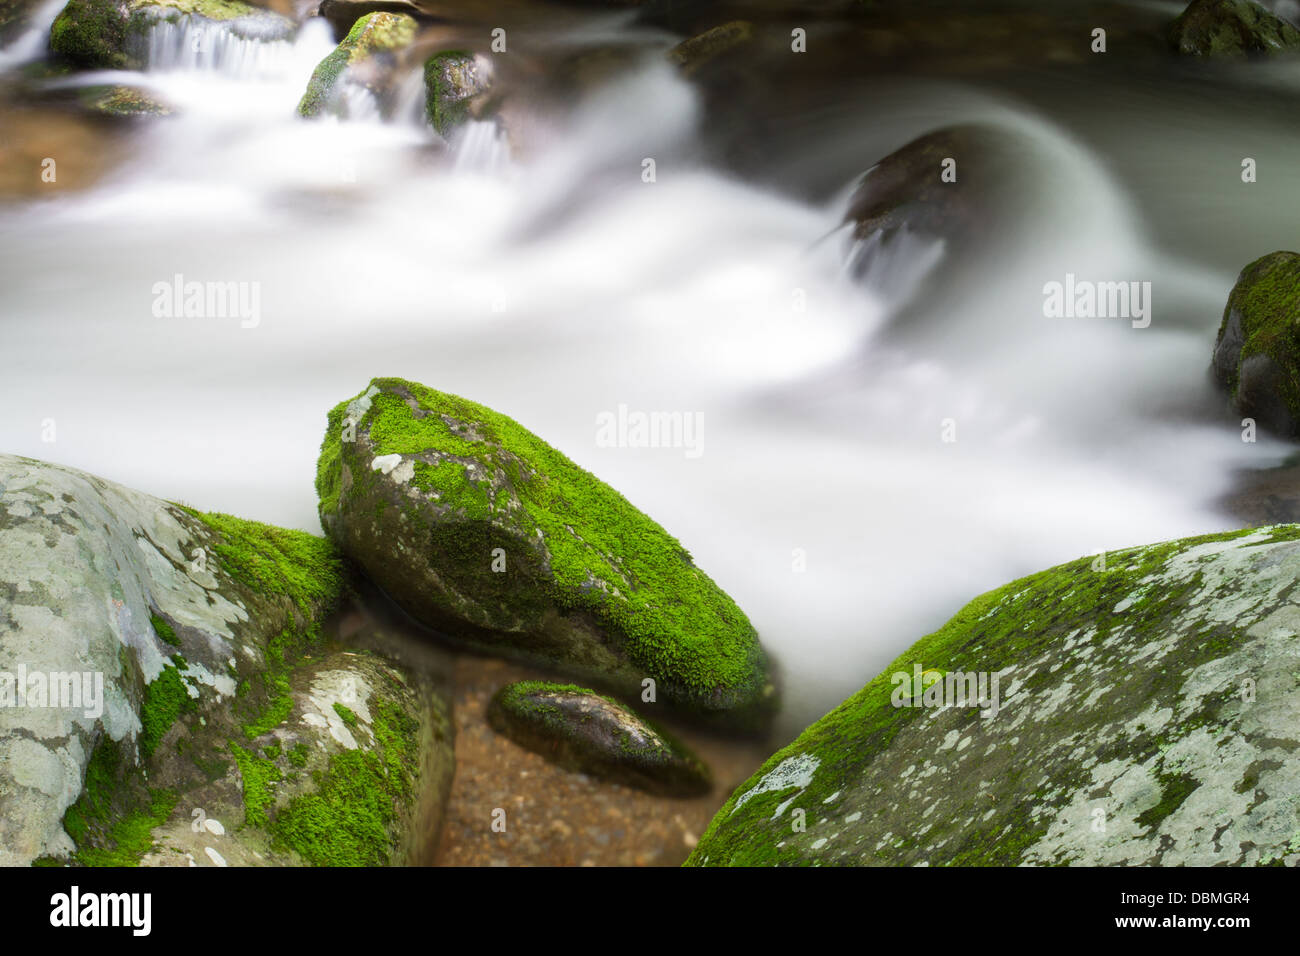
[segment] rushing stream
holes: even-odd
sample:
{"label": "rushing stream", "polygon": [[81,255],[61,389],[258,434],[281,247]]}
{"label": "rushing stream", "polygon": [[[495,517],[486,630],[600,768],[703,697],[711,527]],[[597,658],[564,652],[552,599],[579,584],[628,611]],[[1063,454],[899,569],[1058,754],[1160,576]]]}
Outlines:
{"label": "rushing stream", "polygon": [[[513,160],[490,124],[472,124],[453,141],[454,162],[438,157],[417,97],[390,122],[358,106],[351,122],[301,120],[294,110],[314,66],[334,45],[323,21],[310,21],[292,44],[213,38],[204,51],[177,27],[156,28],[147,74],[92,74],[51,83],[137,82],[176,107],[175,115],[134,127],[128,156],[92,189],[2,207],[0,449],[68,464],[194,506],[317,531],[313,477],[326,411],[377,375],[398,375],[474,399],[516,418],[656,517],[747,612],[784,667],[790,732],[830,708],[978,592],[1078,555],[1234,526],[1216,505],[1238,469],[1279,463],[1286,449],[1266,439],[1246,445],[1205,375],[1216,326],[1236,270],[1259,253],[1294,246],[1295,211],[1264,186],[1238,203],[1197,185],[1216,162],[1233,189],[1240,155],[1257,155],[1281,190],[1300,177],[1293,109],[1271,120],[1233,111],[1233,96],[1269,97],[1300,86],[1296,66],[1207,79],[1117,74],[1097,80],[1136,90],[1122,105],[1043,75],[1023,94],[932,79],[815,92],[825,104],[767,156],[767,187],[749,184],[702,159],[700,94],[660,57],[594,93],[567,117],[534,117],[547,134]],[[943,249],[925,241],[845,267],[847,237],[837,231],[855,176],[912,137],[947,123],[982,119],[1015,131],[1035,145],[1021,186],[1033,201],[1018,228],[1024,254],[985,269],[902,339],[881,334],[910,291],[944,271]],[[1153,322],[1045,318],[1042,285],[1067,276],[1152,282]],[[696,449],[601,447],[596,418],[620,408],[699,415]],[[256,312],[222,319],[157,316],[155,286],[176,278],[255,285]],[[9,69],[42,52],[24,36],[0,60]],[[642,181],[643,158],[655,159],[656,181]]]}

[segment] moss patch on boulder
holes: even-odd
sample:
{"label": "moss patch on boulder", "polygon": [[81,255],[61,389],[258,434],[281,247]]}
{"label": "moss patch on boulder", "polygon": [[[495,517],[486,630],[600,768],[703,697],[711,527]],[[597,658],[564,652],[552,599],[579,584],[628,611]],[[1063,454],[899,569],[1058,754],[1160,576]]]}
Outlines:
{"label": "moss patch on boulder", "polygon": [[[766,762],[721,808],[687,863],[697,865],[835,864],[916,865],[1251,865],[1277,858],[1300,862],[1291,845],[1300,828],[1293,783],[1300,770],[1300,674],[1294,666],[1300,621],[1300,526],[1287,525],[1193,538],[1082,559],[1019,580],[973,600],[941,629],[917,642],[875,679]],[[899,684],[918,668],[945,671],[934,700],[912,706]],[[1000,691],[981,702],[958,696],[963,685],[949,677],[1001,673]]]}

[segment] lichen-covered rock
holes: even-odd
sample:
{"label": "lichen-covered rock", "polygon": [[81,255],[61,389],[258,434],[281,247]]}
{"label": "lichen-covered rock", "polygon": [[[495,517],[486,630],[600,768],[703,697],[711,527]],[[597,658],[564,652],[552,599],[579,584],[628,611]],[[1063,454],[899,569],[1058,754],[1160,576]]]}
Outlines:
{"label": "lichen-covered rock", "polygon": [[[130,865],[154,850],[150,862],[181,861],[196,847],[172,840],[180,854],[164,853],[167,833],[226,838],[211,847],[226,862],[320,862],[301,813],[284,817],[268,809],[282,793],[314,807],[331,792],[328,773],[321,783],[309,775],[277,790],[273,770],[260,762],[269,747],[302,745],[314,769],[326,769],[334,757],[331,729],[310,719],[312,702],[343,682],[373,732],[352,734],[370,755],[343,759],[394,767],[387,754],[419,753],[418,687],[393,687],[403,676],[393,666],[351,655],[324,657],[321,623],[337,602],[345,582],[341,562],[328,540],[223,515],[200,514],[75,470],[11,456],[0,456],[0,705],[0,864],[67,861],[87,865]],[[396,858],[402,838],[396,797],[386,852]],[[200,815],[218,821],[202,835],[194,823]],[[250,806],[266,809],[265,819],[244,812]],[[196,863],[218,862],[204,850]]]}
{"label": "lichen-covered rock", "polygon": [[686,40],[671,49],[668,54],[670,61],[678,65],[688,75],[698,70],[710,61],[732,50],[752,42],[754,34],[752,24],[747,21],[732,21],[710,29],[699,35]]}
{"label": "lichen-covered rock", "polygon": [[475,403],[399,379],[377,379],[357,397],[330,412],[317,478],[322,525],[344,552],[409,613],[464,646],[549,666],[617,692],[640,696],[645,679],[656,681],[656,698],[722,722],[760,723],[776,705],[765,656],[751,623],[729,597],[695,565],[681,544],[623,497],[511,419]]}
{"label": "lichen-covered rock", "polygon": [[221,24],[220,28],[242,37],[260,40],[281,40],[292,36],[297,27],[288,18],[238,0],[71,0],[54,21],[50,35],[50,48],[53,53],[77,66],[89,68],[138,69],[145,66],[148,32],[155,23],[166,20],[175,21],[187,17]]}
{"label": "lichen-covered rock", "polygon": [[526,680],[505,686],[494,697],[488,709],[488,720],[496,730],[527,749],[532,750],[563,767],[667,796],[693,796],[708,792],[712,781],[707,767],[684,746],[613,699],[578,686]]}
{"label": "lichen-covered rock", "polygon": [[440,135],[445,136],[466,120],[475,97],[481,97],[490,88],[487,75],[475,56],[464,51],[442,51],[431,56],[424,65],[424,79],[426,95],[426,115],[430,124]]}
{"label": "lichen-covered rock", "polygon": [[1228,298],[1214,349],[1212,367],[1218,382],[1228,389],[1236,409],[1244,416],[1255,418],[1261,425],[1290,438],[1300,434],[1300,254],[1282,251],[1266,255],[1244,267]]}
{"label": "lichen-covered rock", "polygon": [[1199,56],[1234,56],[1266,54],[1300,50],[1300,31],[1253,0],[1193,0],[1180,16],[1174,20],[1169,29],[1169,40],[1174,50],[1180,54]]}
{"label": "lichen-covered rock", "polygon": [[973,601],[940,630],[916,643],[880,675],[764,764],[723,806],[688,861],[693,864],[1082,865],[1300,864],[1300,607],[1300,525],[1283,525],[1183,540],[1087,558],[1021,579]]}
{"label": "lichen-covered rock", "polygon": [[381,97],[392,82],[398,62],[397,55],[412,43],[416,30],[416,20],[402,14],[375,12],[358,19],[343,41],[316,67],[297,109],[303,117],[316,117],[327,113],[346,118],[349,114],[349,105],[345,93],[349,83]]}
{"label": "lichen-covered rock", "polygon": [[[369,653],[335,652],[311,656],[295,666],[270,718],[245,730],[241,737],[224,742],[221,730],[193,727],[177,744],[200,759],[206,753],[207,778],[185,790],[177,812],[153,832],[154,844],[143,865],[282,865],[363,866],[428,863],[437,841],[454,770],[449,702],[428,681],[418,680],[402,668]],[[174,785],[166,773],[152,772],[150,782],[158,788]],[[195,821],[218,820],[220,833]],[[268,729],[264,725],[283,714],[283,719]]]}

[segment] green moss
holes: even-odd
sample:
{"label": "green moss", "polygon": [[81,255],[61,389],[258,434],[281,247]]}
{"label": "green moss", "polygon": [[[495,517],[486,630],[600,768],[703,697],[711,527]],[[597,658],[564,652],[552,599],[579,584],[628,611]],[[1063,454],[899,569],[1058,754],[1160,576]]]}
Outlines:
{"label": "green moss", "polygon": [[[1198,545],[1229,541],[1261,532],[1246,529],[1108,553],[1106,571],[1094,570],[1091,556],[1034,574],[975,598],[938,631],[920,639],[857,693],[805,730],[798,739],[769,758],[717,813],[687,863],[696,865],[760,865],[809,863],[794,840],[779,848],[772,830],[774,811],[791,794],[777,791],[754,794],[737,810],[737,801],[786,759],[808,754],[820,760],[813,781],[799,797],[804,806],[817,806],[833,793],[854,790],[901,730],[926,712],[921,708],[893,707],[894,673],[912,673],[914,663],[947,671],[994,672],[1013,662],[1048,653],[1085,623],[1096,632],[1090,640],[1100,648],[1118,628],[1154,633],[1176,620],[1187,599],[1202,587],[1199,573],[1174,588],[1141,595],[1123,615],[1102,612],[1142,591],[1144,580],[1161,571],[1172,557]],[[1016,797],[1020,811],[997,818],[998,830],[937,820],[927,840],[950,837],[943,861],[958,865],[1016,865],[1025,849],[1046,834],[1052,814],[1030,815],[1027,808],[1043,805],[1026,791]],[[1230,625],[1215,625],[1196,639],[1182,642],[1179,656],[1165,668],[1137,673],[1126,691],[1143,700],[1165,699],[1177,692],[1184,672],[1221,656],[1235,638]],[[1162,739],[1141,731],[1094,754],[1101,762],[1118,759],[1141,763],[1158,753]],[[1162,780],[1164,791],[1160,805],[1144,815],[1149,826],[1179,807],[1189,792],[1187,782],[1170,770]],[[1259,541],[1242,547],[1300,540],[1300,524],[1269,527]],[[1182,732],[1209,721],[1230,693],[1179,723]],[[1089,728],[1075,715],[1066,715],[1055,732],[1089,735]],[[1087,773],[1079,768],[1077,776],[1055,779],[1052,785],[1068,789],[1086,785]],[[969,720],[979,719],[972,707]]]}
{"label": "green moss", "polygon": [[[430,529],[436,547],[444,552],[445,564],[464,574],[481,567],[485,587],[502,587],[487,570],[486,531],[469,534],[463,529],[495,521],[529,543],[542,536],[550,559],[543,586],[548,600],[566,611],[585,611],[621,638],[626,656],[649,675],[703,695],[720,690],[756,694],[765,678],[765,663],[752,625],[732,600],[696,566],[678,541],[614,490],[511,419],[481,405],[401,379],[377,379],[371,384],[379,389],[358,429],[367,429],[376,455],[435,455],[438,463],[416,463],[414,485],[438,493],[437,506],[455,514],[459,526]],[[348,402],[331,411],[317,478],[323,521],[338,504],[342,446],[340,436]],[[503,474],[522,508],[513,510],[511,498],[493,493],[489,480],[472,478],[465,467],[477,462],[489,474]],[[426,415],[417,418],[397,391],[409,393]],[[512,580],[511,600],[523,600],[523,588]]]}
{"label": "green moss", "polygon": [[1162,770],[1157,773],[1157,778],[1161,785],[1162,791],[1161,798],[1157,805],[1140,814],[1136,819],[1140,826],[1154,829],[1166,818],[1178,809],[1199,785],[1195,778],[1187,774],[1170,773]]}
{"label": "green moss", "polygon": [[305,744],[298,743],[288,750],[286,756],[290,764],[295,767],[301,769],[307,765],[309,757],[309,751]]}
{"label": "green moss", "polygon": [[105,0],[70,0],[51,26],[50,48],[57,55],[79,66],[129,69],[131,64],[125,52],[127,33],[126,20],[114,4]]}
{"label": "green moss", "polygon": [[392,831],[398,807],[413,797],[417,759],[414,743],[418,724],[400,705],[377,698],[373,706],[372,728],[376,739],[376,751],[349,750],[331,756],[326,770],[318,776],[316,791],[296,798],[277,815],[270,832],[312,864],[322,866],[373,866],[388,863],[396,846]]}
{"label": "green moss", "polygon": [[222,539],[212,545],[223,569],[234,579],[264,594],[276,594],[288,596],[307,617],[313,617],[334,607],[342,594],[343,582],[342,562],[332,544],[326,539],[300,531],[281,528],[220,513],[202,513],[186,507],[185,510],[220,535]]}
{"label": "green moss", "polygon": [[357,715],[350,709],[340,703],[336,702],[332,705],[334,710],[348,727],[356,727],[358,722]]}
{"label": "green moss", "polygon": [[138,774],[124,764],[121,745],[104,736],[97,744],[88,764],[81,796],[65,813],[64,829],[77,845],[71,861],[82,866],[136,866],[153,845],[152,830],[168,820],[177,801],[176,795],[169,790],[146,790],[134,777]]}
{"label": "green moss", "polygon": [[238,767],[242,782],[246,824],[265,828],[269,822],[268,810],[275,804],[274,785],[283,778],[274,761],[257,757],[232,741],[229,749]]}
{"label": "green moss", "polygon": [[197,701],[190,696],[188,686],[175,666],[166,666],[157,679],[145,688],[140,717],[142,725],[140,741],[141,751],[146,758],[151,757],[164,736],[182,713],[191,712],[197,709]]}
{"label": "green moss", "polygon": [[166,643],[176,647],[180,647],[181,643],[174,630],[163,618],[156,614],[151,614],[151,622],[156,634]]}

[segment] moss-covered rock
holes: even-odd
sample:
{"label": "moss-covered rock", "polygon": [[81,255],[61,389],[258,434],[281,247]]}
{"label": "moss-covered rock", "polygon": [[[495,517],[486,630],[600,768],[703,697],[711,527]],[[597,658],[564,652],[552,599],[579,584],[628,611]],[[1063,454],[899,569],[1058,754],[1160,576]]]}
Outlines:
{"label": "moss-covered rock", "polygon": [[663,795],[692,796],[708,792],[712,782],[707,766],[681,744],[613,699],[578,686],[526,680],[505,686],[494,697],[487,712],[491,726],[522,746],[536,752],[563,767]]}
{"label": "moss-covered rock", "polygon": [[[439,773],[449,776],[449,731],[433,727],[434,701],[413,675],[374,657],[333,651],[322,628],[347,586],[342,560],[327,539],[224,515],[197,513],[68,468],[0,455],[0,699],[14,690],[6,674],[88,675],[102,683],[102,697],[75,707],[0,707],[0,862],[11,865],[42,859],[85,865],[254,863],[385,862],[403,858],[403,834]],[[386,835],[363,852],[326,859],[280,814],[332,793],[329,772],[337,755],[368,791],[385,794],[392,806],[379,815]],[[442,771],[411,774],[420,784],[387,790],[399,765],[419,764],[426,745],[429,753],[446,753]],[[328,717],[332,693],[363,719],[345,736]],[[277,754],[299,745],[309,753],[308,772],[291,775]],[[365,832],[377,833],[371,813]]]}
{"label": "moss-covered rock", "polygon": [[[972,601],[941,629],[917,642],[875,679],[766,762],[722,807],[687,862],[698,865],[797,864],[970,865],[1066,864],[1131,865],[1300,864],[1300,810],[1295,801],[1300,759],[1300,526],[1286,525],[1188,539],[1087,558],[1018,580]],[[962,694],[980,673],[987,675],[983,705]],[[924,679],[915,687],[916,670],[942,672],[942,680]]]}
{"label": "moss-covered rock", "polygon": [[426,114],[429,124],[441,135],[446,136],[467,119],[474,100],[487,92],[489,84],[473,53],[461,51],[442,51],[431,56],[424,64],[424,79],[426,95]]}
{"label": "moss-covered rock", "polygon": [[70,0],[53,23],[50,36],[50,50],[64,60],[84,68],[138,69],[144,67],[149,28],[157,22],[190,17],[222,24],[222,28],[241,36],[262,40],[284,39],[292,35],[297,28],[288,18],[238,0]]}
{"label": "moss-covered rock", "polygon": [[162,116],[172,114],[170,106],[158,99],[136,88],[122,85],[85,87],[78,91],[79,99],[84,107],[95,113],[116,117]]}
{"label": "moss-covered rock", "polygon": [[1253,0],[1193,0],[1180,16],[1174,20],[1169,29],[1169,41],[1175,51],[1185,55],[1219,57],[1268,54],[1300,50],[1300,31]]}
{"label": "moss-covered rock", "polygon": [[397,54],[410,45],[416,35],[415,19],[402,14],[375,12],[357,19],[345,38],[315,69],[297,109],[303,117],[316,117],[327,113],[344,117],[348,115],[347,101],[343,95],[345,83],[355,83],[376,94],[382,94],[392,80],[397,62]]}
{"label": "moss-covered rock", "polygon": [[511,419],[476,403],[399,379],[375,379],[363,393],[330,411],[317,479],[322,525],[343,551],[408,612],[463,645],[549,666],[621,693],[640,695],[644,679],[657,682],[657,698],[717,719],[743,723],[759,720],[776,705],[765,656],[752,625],[731,599],[695,565],[680,543],[623,497]]}
{"label": "moss-covered rock", "polygon": [[1218,382],[1228,389],[1236,409],[1243,415],[1255,418],[1261,425],[1288,437],[1300,436],[1300,254],[1282,251],[1264,256],[1244,267],[1229,296],[1215,344],[1212,367]]}

